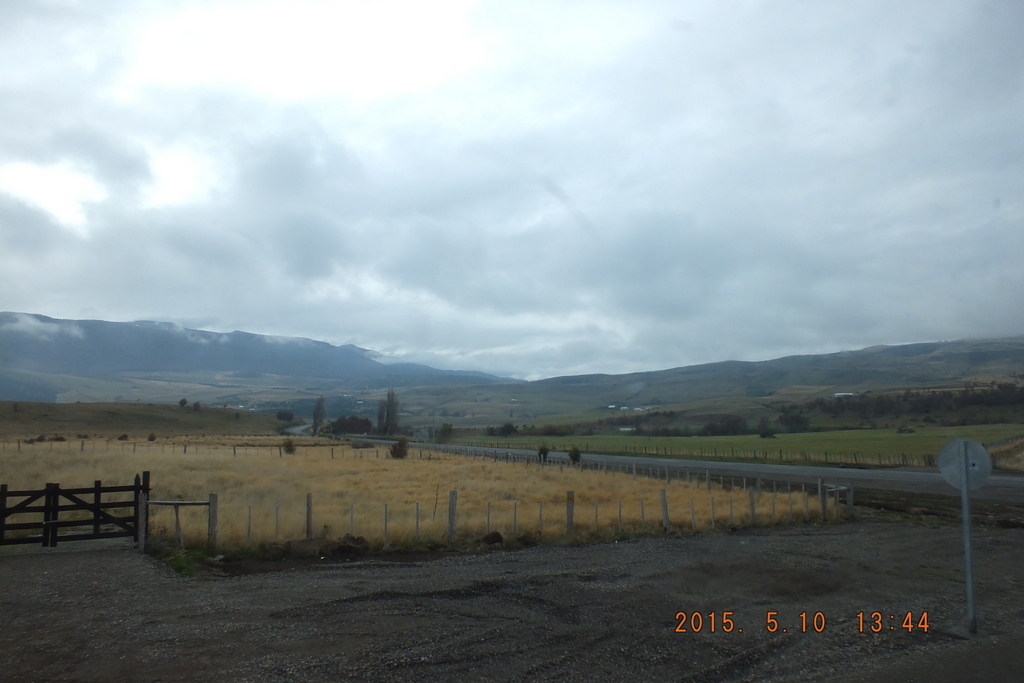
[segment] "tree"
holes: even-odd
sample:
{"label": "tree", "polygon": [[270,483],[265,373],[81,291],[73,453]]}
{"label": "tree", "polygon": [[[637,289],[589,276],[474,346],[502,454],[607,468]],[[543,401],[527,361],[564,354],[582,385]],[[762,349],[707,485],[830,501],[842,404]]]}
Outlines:
{"label": "tree", "polygon": [[183,398],[178,402],[180,407],[184,408],[188,403],[187,398]]}
{"label": "tree", "polygon": [[193,408],[195,411],[199,411],[201,409],[201,405],[199,401],[195,401],[193,404]]}
{"label": "tree", "polygon": [[294,414],[292,410],[279,410],[276,414],[276,418],[281,421],[290,422],[294,420]]}
{"label": "tree", "polygon": [[761,417],[758,423],[757,431],[760,437],[766,439],[775,437],[775,431],[767,417]]}
{"label": "tree", "polygon": [[436,441],[439,443],[444,443],[452,438],[454,429],[452,423],[443,423],[436,435]]}
{"label": "tree", "polygon": [[538,456],[540,464],[546,464],[547,457],[549,452],[549,449],[546,443],[542,443],[538,450]]}
{"label": "tree", "polygon": [[809,430],[809,419],[804,415],[798,412],[785,412],[777,418],[776,422],[789,432],[802,432]]}
{"label": "tree", "polygon": [[386,418],[387,434],[397,434],[399,431],[399,417],[398,406],[399,404],[396,393],[393,389],[389,389],[387,394],[386,403]]}
{"label": "tree", "polygon": [[568,453],[570,461],[574,464],[578,464],[581,459],[581,453],[579,447],[573,446]]}
{"label": "tree", "polygon": [[386,434],[387,424],[387,402],[382,398],[378,403],[377,420],[377,433],[381,435]]}
{"label": "tree", "polygon": [[370,434],[373,430],[373,424],[369,419],[353,415],[348,417],[340,416],[331,424],[331,431],[336,434]]}
{"label": "tree", "polygon": [[401,438],[391,445],[390,450],[390,454],[393,459],[404,459],[408,453],[408,443],[405,438]]}
{"label": "tree", "polygon": [[510,422],[505,422],[496,432],[497,435],[503,437],[510,437],[514,435],[518,434],[518,429]]}
{"label": "tree", "polygon": [[326,400],[324,395],[320,395],[315,404],[313,415],[312,435],[316,436],[319,432],[326,418]]}

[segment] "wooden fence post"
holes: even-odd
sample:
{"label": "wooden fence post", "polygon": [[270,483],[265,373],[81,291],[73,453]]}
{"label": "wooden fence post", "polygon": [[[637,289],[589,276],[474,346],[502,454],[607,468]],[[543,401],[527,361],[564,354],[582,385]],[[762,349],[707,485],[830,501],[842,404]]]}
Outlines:
{"label": "wooden fence post", "polygon": [[218,495],[214,493],[209,494],[208,515],[208,542],[211,548],[216,549],[218,538]]}
{"label": "wooden fence post", "polygon": [[[94,486],[93,503],[95,507],[93,518],[93,534],[98,535],[100,531],[100,509],[102,493],[102,487],[101,480],[94,480]],[[3,506],[4,505],[0,504],[0,514],[2,514]],[[0,532],[0,541],[3,537],[2,532]],[[2,519],[0,519],[0,525],[4,524],[3,523]]]}
{"label": "wooden fence post", "polygon": [[179,516],[180,505],[175,504],[173,506],[175,521],[175,536],[177,544],[177,548],[180,550],[184,550],[184,544],[182,531],[180,523],[180,514]]}
{"label": "wooden fence post", "polygon": [[313,535],[313,515],[312,494],[307,492],[306,501],[306,524],[305,535],[306,539],[312,539]]}
{"label": "wooden fence post", "polygon": [[573,535],[574,525],[573,517],[574,515],[574,491],[567,491],[566,496],[566,535]]}
{"label": "wooden fence post", "polygon": [[[140,553],[145,553],[146,541],[148,526],[148,514],[149,472],[144,472],[140,494],[139,505],[139,516],[137,520],[138,529],[137,534]],[[99,492],[97,489],[96,496],[98,506],[99,498]],[[101,482],[96,481],[97,488]]]}
{"label": "wooden fence post", "polygon": [[0,543],[5,539],[6,515],[8,484],[0,484]]}
{"label": "wooden fence post", "polygon": [[456,531],[456,517],[457,495],[457,491],[450,491],[449,498],[449,542],[452,543],[455,541]]}
{"label": "wooden fence post", "polygon": [[669,515],[668,508],[666,490],[661,488],[660,493],[660,497],[662,516],[663,529],[668,532],[669,526]]}

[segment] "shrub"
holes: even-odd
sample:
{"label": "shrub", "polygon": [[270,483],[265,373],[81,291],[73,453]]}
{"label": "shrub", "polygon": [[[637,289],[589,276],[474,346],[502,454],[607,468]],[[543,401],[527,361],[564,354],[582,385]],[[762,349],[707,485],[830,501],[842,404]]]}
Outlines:
{"label": "shrub", "polygon": [[201,408],[201,404],[198,400],[193,403],[193,409],[198,412]]}
{"label": "shrub", "polygon": [[294,419],[294,414],[292,410],[279,410],[276,414],[276,418],[281,421],[288,422],[292,422]]}
{"label": "shrub", "polygon": [[283,449],[285,453],[290,454],[294,454],[296,451],[296,446],[294,441],[289,438],[284,441],[283,445]]}
{"label": "shrub", "polygon": [[404,459],[408,453],[408,443],[405,438],[401,438],[390,446],[390,454],[393,459]]}
{"label": "shrub", "polygon": [[178,403],[183,409],[188,403],[188,402],[186,398],[182,398]]}
{"label": "shrub", "polygon": [[573,446],[568,453],[568,457],[573,464],[579,463],[581,459],[581,453],[578,447]]}
{"label": "shrub", "polygon": [[148,437],[147,438],[148,441],[152,442],[156,440],[156,436],[155,433],[150,433]]}
{"label": "shrub", "polygon": [[546,443],[542,443],[538,450],[538,454],[539,462],[542,464],[546,463],[547,458],[549,451],[549,449]]}
{"label": "shrub", "polygon": [[118,435],[117,440],[123,441],[127,441],[129,438],[127,434],[123,434],[119,436]]}

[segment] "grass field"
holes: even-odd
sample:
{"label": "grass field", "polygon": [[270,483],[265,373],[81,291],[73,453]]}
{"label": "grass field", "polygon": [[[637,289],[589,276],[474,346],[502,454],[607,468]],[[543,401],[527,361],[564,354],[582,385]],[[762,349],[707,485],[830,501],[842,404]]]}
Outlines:
{"label": "grass field", "polygon": [[[780,434],[770,439],[763,439],[756,435],[709,437],[583,436],[558,437],[466,438],[458,442],[473,445],[497,445],[501,447],[535,449],[545,442],[553,450],[567,450],[575,445],[585,452],[620,454],[637,454],[718,459],[765,459],[779,461],[824,461],[827,452],[829,462],[878,464],[881,455],[881,464],[926,464],[922,456],[938,454],[946,443],[961,436],[984,444],[1024,436],[1024,424],[1001,424],[957,427],[915,427],[915,432],[901,434],[895,429],[853,430]],[[899,458],[904,454],[909,457],[905,462]]]}
{"label": "grass field", "polygon": [[[421,544],[447,540],[448,491],[457,491],[458,534],[465,543],[481,538],[487,530],[487,508],[490,503],[490,528],[510,537],[515,513],[517,533],[539,534],[545,540],[566,538],[566,491],[575,491],[575,527],[577,535],[595,539],[619,535],[618,518],[621,500],[624,533],[657,532],[661,524],[660,490],[665,488],[673,529],[690,531],[692,499],[696,529],[710,528],[712,499],[719,528],[732,520],[737,525],[751,524],[747,491],[726,491],[714,484],[710,492],[694,483],[637,478],[628,475],[499,462],[426,452],[413,450],[405,461],[387,458],[383,449],[360,449],[328,444],[300,447],[294,456],[278,451],[282,438],[252,438],[237,442],[226,440],[147,443],[93,442],[62,449],[45,443],[20,446],[6,441],[0,448],[0,481],[13,489],[40,488],[49,481],[68,486],[90,485],[98,478],[106,484],[129,484],[137,472],[151,471],[152,500],[206,500],[211,492],[219,494],[220,545],[236,546],[305,537],[305,494],[312,493],[315,534],[335,538],[351,531],[379,547],[384,545],[384,504],[388,505],[388,542],[395,547],[417,547],[415,508],[419,502]],[[794,521],[803,521],[805,508],[810,510],[810,519],[820,518],[820,509],[796,490],[791,497],[780,492],[772,518],[772,494],[759,493],[757,525],[788,521],[791,499]],[[202,544],[206,534],[206,508],[181,508],[183,531],[190,544]],[[168,536],[174,528],[171,508],[152,508],[151,530]],[[250,505],[252,512],[252,538],[246,536]]]}
{"label": "grass field", "polygon": [[42,434],[48,439],[56,435],[72,441],[83,434],[90,438],[116,437],[126,433],[133,440],[143,440],[152,432],[161,438],[185,435],[272,435],[282,423],[270,414],[232,408],[202,406],[198,411],[189,406],[121,402],[115,403],[74,403],[64,404],[0,401],[0,440],[35,439]]}

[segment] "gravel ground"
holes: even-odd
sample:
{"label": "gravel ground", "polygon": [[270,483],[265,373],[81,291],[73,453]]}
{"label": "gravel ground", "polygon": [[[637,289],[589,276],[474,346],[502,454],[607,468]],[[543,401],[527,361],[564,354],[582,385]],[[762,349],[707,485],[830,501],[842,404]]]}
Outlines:
{"label": "gravel ground", "polygon": [[[254,573],[183,579],[157,561],[116,544],[74,543],[55,549],[0,548],[0,680],[7,681],[382,681],[627,681],[989,681],[1022,681],[1024,666],[1024,529],[976,529],[980,634],[966,639],[958,628],[965,608],[960,528],[866,518],[837,526],[801,526],[640,540],[599,545],[547,547],[454,556],[429,561],[281,562],[282,571],[266,572],[266,562],[233,568]],[[701,633],[676,633],[676,612],[702,611],[706,622]],[[884,613],[882,633],[858,633],[859,611]],[[929,632],[898,628],[904,614],[929,611]],[[733,633],[722,633],[721,612],[732,611]],[[825,630],[815,633],[811,621],[816,611],[826,616]],[[767,612],[778,612],[779,631],[766,631]],[[798,614],[808,611],[808,633],[800,632]],[[716,633],[709,632],[707,612],[716,612]]]}

